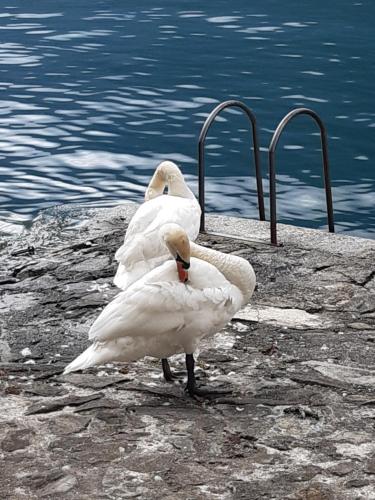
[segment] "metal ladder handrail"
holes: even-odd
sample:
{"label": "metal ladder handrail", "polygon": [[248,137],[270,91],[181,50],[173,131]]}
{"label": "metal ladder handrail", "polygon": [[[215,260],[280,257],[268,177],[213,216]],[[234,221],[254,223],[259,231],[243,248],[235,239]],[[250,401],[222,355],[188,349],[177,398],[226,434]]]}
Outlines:
{"label": "metal ladder handrail", "polygon": [[253,146],[254,152],[254,158],[256,177],[259,215],[259,219],[264,222],[265,218],[264,199],[263,192],[262,177],[260,164],[259,145],[257,136],[256,119],[254,113],[245,104],[240,101],[234,100],[229,100],[221,103],[210,113],[204,123],[199,136],[198,145],[198,161],[199,183],[199,201],[202,211],[200,229],[203,233],[205,230],[205,180],[204,147],[207,134],[211,125],[220,112],[229,107],[236,107],[242,109],[246,114],[250,120],[252,127]]}
{"label": "metal ladder handrail", "polygon": [[306,108],[298,108],[291,111],[281,120],[274,133],[269,146],[269,179],[270,201],[270,222],[271,244],[278,245],[277,240],[277,226],[276,203],[276,185],[275,162],[275,151],[281,134],[286,126],[295,116],[303,114],[311,116],[318,126],[320,130],[322,153],[324,179],[324,183],[326,198],[327,215],[329,232],[334,232],[334,226],[333,207],[331,187],[329,171],[328,154],[327,136],[325,127],[320,117],[313,110]]}

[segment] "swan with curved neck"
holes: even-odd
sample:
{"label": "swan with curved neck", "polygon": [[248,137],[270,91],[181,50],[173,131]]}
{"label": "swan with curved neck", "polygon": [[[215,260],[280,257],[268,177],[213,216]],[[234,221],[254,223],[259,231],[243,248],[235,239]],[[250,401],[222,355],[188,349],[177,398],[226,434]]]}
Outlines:
{"label": "swan with curved neck", "polygon": [[195,199],[195,196],[186,184],[182,173],[176,164],[169,160],[161,162],[156,169],[154,174],[150,181],[145,193],[145,201],[148,201],[157,197],[163,194],[166,186],[168,189],[168,195],[173,196],[177,196],[185,198]]}
{"label": "swan with curved neck", "polygon": [[[123,244],[116,252],[115,257],[119,264],[114,281],[115,285],[124,290],[133,283],[167,259],[169,255],[167,250],[158,236],[158,232],[165,223],[177,223],[184,229],[191,240],[195,240],[199,231],[201,209],[194,195],[187,185],[179,168],[172,161],[164,161],[157,168],[150,182],[145,194],[145,201],[136,212],[129,224]],[[168,189],[168,195],[163,194],[166,185]]]}
{"label": "swan with curved neck", "polygon": [[241,257],[222,253],[190,242],[185,231],[176,224],[165,224],[159,231],[159,237],[173,258],[154,269],[119,295],[103,310],[90,329],[89,337],[94,343],[69,365],[65,369],[65,373],[112,361],[134,361],[145,356],[153,356],[161,359],[165,378],[169,380],[171,375],[167,358],[174,354],[185,352],[188,377],[187,389],[191,395],[199,394],[194,378],[194,359],[193,354],[202,338],[214,334],[224,327],[237,311],[248,302],[255,288],[255,274],[251,265]]}

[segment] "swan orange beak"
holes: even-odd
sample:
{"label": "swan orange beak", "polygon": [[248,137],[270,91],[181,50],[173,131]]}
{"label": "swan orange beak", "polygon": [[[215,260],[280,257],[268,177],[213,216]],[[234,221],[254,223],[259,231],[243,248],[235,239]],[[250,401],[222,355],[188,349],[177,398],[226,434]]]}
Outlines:
{"label": "swan orange beak", "polygon": [[188,272],[184,267],[184,263],[180,261],[176,261],[179,279],[182,283],[184,283],[188,281]]}

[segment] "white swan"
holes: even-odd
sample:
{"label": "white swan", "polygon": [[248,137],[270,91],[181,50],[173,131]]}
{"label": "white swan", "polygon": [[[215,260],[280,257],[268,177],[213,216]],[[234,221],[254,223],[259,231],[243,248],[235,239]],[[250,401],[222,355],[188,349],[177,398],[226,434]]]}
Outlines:
{"label": "white swan", "polygon": [[166,357],[185,351],[188,374],[187,389],[191,395],[199,393],[195,384],[193,354],[201,338],[215,333],[225,326],[238,310],[248,302],[254,291],[256,280],[252,266],[244,259],[238,256],[226,254],[191,243],[182,228],[175,224],[166,224],[159,231],[159,237],[176,261],[168,260],[122,292],[103,310],[90,329],[89,337],[94,343],[65,368],[65,373],[112,361],[134,361],[147,355],[163,359],[164,378],[169,379],[171,375]]}
{"label": "white swan", "polygon": [[[145,201],[136,212],[129,224],[125,237],[124,244],[116,251],[115,258],[119,264],[114,280],[114,284],[124,290],[148,272],[169,258],[168,252],[158,236],[158,232],[164,223],[177,223],[185,230],[191,240],[195,240],[199,232],[201,209],[194,195],[185,182],[182,174],[177,165],[170,161],[164,161],[157,168],[146,191]],[[163,194],[166,184],[168,188],[168,195]]]}

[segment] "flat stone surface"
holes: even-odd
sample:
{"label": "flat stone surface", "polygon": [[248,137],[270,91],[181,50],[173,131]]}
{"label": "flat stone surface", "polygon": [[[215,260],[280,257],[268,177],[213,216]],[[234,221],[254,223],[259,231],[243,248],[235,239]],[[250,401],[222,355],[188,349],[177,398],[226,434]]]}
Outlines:
{"label": "flat stone surface", "polygon": [[27,430],[21,430],[9,431],[1,443],[1,448],[6,452],[12,452],[23,449],[28,447],[30,443],[29,435],[31,431]]}
{"label": "flat stone surface", "polygon": [[80,406],[101,398],[102,398],[102,394],[91,394],[87,396],[70,396],[62,398],[56,398],[52,400],[43,400],[39,402],[32,404],[28,409],[26,413],[28,415],[53,412],[64,408],[70,406]]}
{"label": "flat stone surface", "polygon": [[[160,361],[148,358],[133,364],[113,364],[63,376],[63,367],[88,345],[87,333],[98,312],[118,293],[111,280],[117,265],[112,257],[123,238],[127,222],[136,208],[132,203],[112,209],[90,210],[77,207],[60,207],[40,214],[29,233],[0,241],[0,447],[1,499],[116,499],[128,498],[180,500],[255,499],[345,500],[374,498],[375,412],[375,242],[280,225],[279,235],[285,246],[276,249],[265,243],[269,238],[268,223],[208,216],[207,229],[258,241],[248,241],[212,235],[200,235],[201,244],[247,258],[253,265],[259,282],[252,301],[222,332],[202,342],[196,369],[200,384],[233,392],[201,402],[190,399],[183,391],[185,369],[182,355],[171,359],[172,370],[180,374],[171,385],[162,381]],[[29,245],[35,246],[35,255],[10,255]]]}
{"label": "flat stone surface", "polygon": [[295,329],[322,328],[328,328],[332,326],[332,323],[320,317],[318,313],[312,314],[300,309],[284,308],[270,307],[272,306],[257,307],[250,303],[235,315],[234,319],[240,319],[261,323],[270,323],[276,326],[287,327],[291,327]]}

